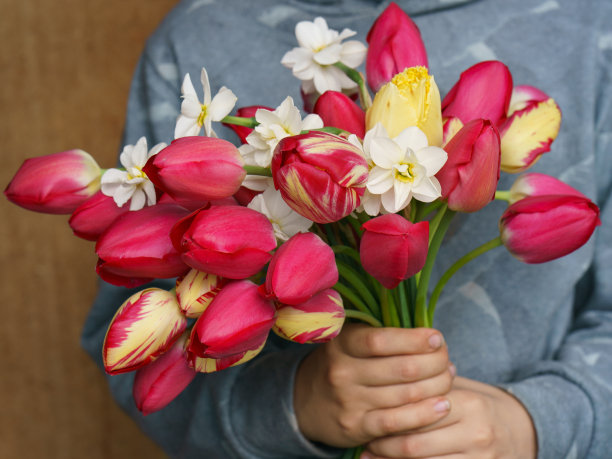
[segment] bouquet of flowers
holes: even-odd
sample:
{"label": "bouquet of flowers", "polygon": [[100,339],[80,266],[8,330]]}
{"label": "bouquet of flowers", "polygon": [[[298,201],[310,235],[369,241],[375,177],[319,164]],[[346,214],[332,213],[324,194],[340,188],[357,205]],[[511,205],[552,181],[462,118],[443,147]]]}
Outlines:
{"label": "bouquet of flowers", "polygon": [[[145,415],[160,410],[180,394],[199,372],[209,373],[247,362],[262,350],[270,332],[297,343],[323,343],[336,337],[346,319],[363,321],[374,326],[431,327],[437,302],[446,283],[458,269],[484,252],[502,245],[524,263],[541,263],[561,257],[583,246],[600,223],[598,207],[578,191],[552,177],[538,173],[520,174],[509,191],[497,190],[500,173],[522,173],[547,152],[559,132],[561,113],[553,98],[533,86],[514,86],[510,70],[500,61],[486,61],[467,68],[443,99],[428,68],[427,54],[417,26],[394,2],[373,23],[365,44],[349,39],[356,32],[330,30],[323,18],[296,24],[297,47],[286,53],[281,62],[300,80],[305,111],[311,113],[303,118],[290,96],[275,108],[260,106],[241,107],[231,116],[238,98],[224,86],[212,97],[206,69],[201,72],[204,100],[200,101],[189,75],[183,79],[181,113],[176,123],[174,142],[148,147],[145,138],[125,147],[120,156],[121,167],[103,171],[86,151],[73,150],[26,160],[4,192],[9,200],[31,211],[71,215],[69,223],[76,236],[96,242],[97,272],[103,280],[118,286],[137,287],[159,278],[177,278],[175,289],[144,288],[121,304],[108,329],[103,349],[104,366],[109,374],[136,371],[133,394],[137,406]],[[434,262],[452,219],[457,212],[477,212],[495,198],[509,202],[499,221],[499,236],[467,252],[430,288]],[[231,126],[243,143],[239,147],[216,136],[212,124],[219,122]],[[366,81],[358,70],[365,58]]]}

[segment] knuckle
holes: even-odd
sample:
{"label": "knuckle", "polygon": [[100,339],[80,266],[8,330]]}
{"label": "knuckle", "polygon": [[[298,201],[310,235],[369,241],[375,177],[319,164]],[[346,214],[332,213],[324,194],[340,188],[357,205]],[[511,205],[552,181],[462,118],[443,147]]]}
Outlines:
{"label": "knuckle", "polygon": [[405,435],[402,439],[399,446],[400,452],[403,457],[421,457],[420,451],[421,449],[419,440],[416,437],[408,435]]}
{"label": "knuckle", "polygon": [[414,381],[418,376],[418,368],[413,361],[409,358],[405,358],[397,365],[397,370],[399,378],[403,381],[408,381],[406,382]]}
{"label": "knuckle", "polygon": [[485,449],[489,447],[493,444],[495,436],[493,427],[484,423],[477,427],[473,431],[473,436],[474,444],[481,449]]}
{"label": "knuckle", "polygon": [[378,330],[372,330],[365,334],[364,339],[364,343],[366,348],[371,355],[378,355],[382,353],[384,349],[385,345],[385,338],[383,334]]}
{"label": "knuckle", "polygon": [[407,403],[419,401],[425,398],[425,392],[423,387],[419,384],[407,384],[404,389],[404,401]]}
{"label": "knuckle", "polygon": [[387,412],[383,415],[379,416],[378,421],[378,432],[383,435],[388,435],[397,432],[398,423],[397,416],[392,412]]}
{"label": "knuckle", "polygon": [[337,389],[342,389],[349,382],[350,378],[350,373],[347,368],[343,365],[335,364],[337,365],[332,365],[327,368],[326,377],[327,382],[332,388]]}

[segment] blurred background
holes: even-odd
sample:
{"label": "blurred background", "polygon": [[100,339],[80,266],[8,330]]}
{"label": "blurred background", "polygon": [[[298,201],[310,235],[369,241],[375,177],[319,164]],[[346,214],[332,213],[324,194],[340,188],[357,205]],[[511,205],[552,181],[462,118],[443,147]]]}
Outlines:
{"label": "blurred background", "polygon": [[[68,217],[32,213],[9,203],[3,196],[0,200],[0,267],[2,276],[0,334],[0,458],[160,458],[165,457],[114,403],[108,392],[104,376],[79,346],[81,328],[96,291],[94,244],[74,237],[67,223]],[[3,191],[24,159],[78,147],[92,154],[102,167],[113,167],[117,155],[131,75],[146,39],[177,0],[27,0],[0,0],[0,153],[2,160],[0,181]]]}

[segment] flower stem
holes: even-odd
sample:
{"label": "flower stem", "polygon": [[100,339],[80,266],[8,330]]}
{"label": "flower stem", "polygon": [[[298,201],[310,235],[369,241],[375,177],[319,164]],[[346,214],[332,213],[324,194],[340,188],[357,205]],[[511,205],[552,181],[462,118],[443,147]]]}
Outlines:
{"label": "flower stem", "polygon": [[510,191],[508,190],[506,191],[496,191],[495,194],[495,199],[497,200],[501,200],[509,202],[510,200]]}
{"label": "flower stem", "polygon": [[380,316],[380,309],[376,300],[370,291],[367,287],[367,283],[362,280],[357,272],[349,266],[341,261],[336,260],[337,267],[340,275],[355,291],[365,303],[375,316]]}
{"label": "flower stem", "polygon": [[335,254],[340,254],[349,256],[352,259],[359,265],[361,264],[359,252],[354,248],[343,245],[332,245],[331,247]]}
{"label": "flower stem", "polygon": [[375,327],[381,327],[384,325],[380,321],[368,314],[363,312],[351,309],[346,309],[345,312],[346,317],[362,321],[367,323]]}
{"label": "flower stem", "polygon": [[247,174],[252,175],[263,176],[272,177],[271,169],[266,167],[253,166],[249,165],[244,165],[243,167]]}
{"label": "flower stem", "polygon": [[372,103],[371,97],[364,80],[360,72],[345,65],[340,62],[338,62],[333,65],[343,71],[349,78],[358,84],[359,88],[359,94],[361,105],[364,111],[367,111],[370,107]]}
{"label": "flower stem", "polygon": [[433,319],[436,305],[439,297],[445,285],[458,270],[472,260],[492,249],[502,245],[501,237],[496,237],[473,250],[462,257],[453,264],[442,276],[433,290],[429,303],[428,312],[430,322],[433,322]]}
{"label": "flower stem", "polygon": [[221,120],[222,123],[248,127],[253,128],[260,124],[256,121],[254,117],[244,117],[234,116],[228,115]]}
{"label": "flower stem", "polygon": [[368,308],[364,302],[349,288],[341,283],[339,282],[334,285],[333,289],[339,293],[351,303],[360,311],[365,314],[372,316],[372,312]]}
{"label": "flower stem", "polygon": [[406,291],[406,281],[403,281],[398,285],[397,290],[399,298],[399,307],[400,321],[402,328],[412,328],[412,326],[407,298]]}

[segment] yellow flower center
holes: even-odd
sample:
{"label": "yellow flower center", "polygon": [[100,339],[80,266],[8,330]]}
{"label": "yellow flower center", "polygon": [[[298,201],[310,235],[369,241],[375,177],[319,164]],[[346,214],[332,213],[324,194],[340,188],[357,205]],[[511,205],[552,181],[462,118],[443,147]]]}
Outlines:
{"label": "yellow flower center", "polygon": [[197,123],[199,127],[202,127],[204,125],[204,121],[206,117],[207,113],[207,106],[203,104],[201,106],[202,110],[197,119]]}
{"label": "yellow flower center", "polygon": [[415,178],[414,167],[416,166],[412,163],[401,163],[394,166],[395,170],[395,179],[406,183],[410,183],[414,182]]}
{"label": "yellow flower center", "polygon": [[404,96],[412,93],[424,84],[426,93],[430,93],[431,79],[428,73],[428,69],[423,66],[416,66],[414,67],[410,67],[399,73],[394,76],[391,81],[401,91]]}

